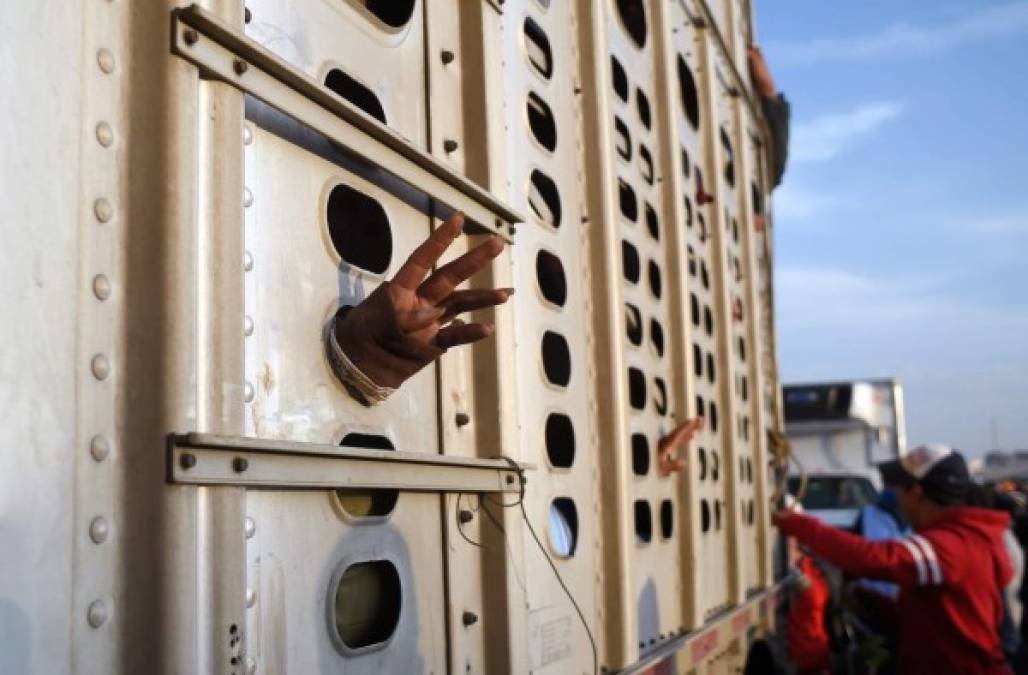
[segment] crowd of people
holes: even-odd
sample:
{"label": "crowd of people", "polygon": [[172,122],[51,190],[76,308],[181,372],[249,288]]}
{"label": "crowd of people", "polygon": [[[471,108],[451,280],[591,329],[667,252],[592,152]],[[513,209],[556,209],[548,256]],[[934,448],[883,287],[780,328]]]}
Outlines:
{"label": "crowd of people", "polygon": [[792,509],[782,510],[775,519],[781,533],[798,543],[797,566],[800,582],[794,585],[787,627],[788,652],[799,673],[951,673],[991,675],[1028,673],[1022,606],[1025,597],[1023,548],[1028,530],[1024,495],[1008,486],[981,486],[972,481],[962,454],[947,447],[928,444],[878,467],[885,487],[879,503],[863,508],[853,532],[830,526]]}

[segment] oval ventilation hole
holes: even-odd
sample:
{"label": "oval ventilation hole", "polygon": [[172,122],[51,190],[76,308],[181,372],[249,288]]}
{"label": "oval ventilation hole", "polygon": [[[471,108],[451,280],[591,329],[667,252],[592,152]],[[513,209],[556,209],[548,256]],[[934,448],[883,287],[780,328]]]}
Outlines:
{"label": "oval ventilation hole", "polygon": [[619,205],[622,214],[625,218],[633,223],[637,222],[638,214],[638,204],[635,193],[631,186],[619,177],[618,181],[619,185]]}
{"label": "oval ventilation hole", "polygon": [[538,170],[533,170],[530,179],[528,194],[528,202],[529,206],[539,221],[544,224],[556,228],[560,226],[562,213],[560,197],[556,184],[545,174]]}
{"label": "oval ventilation hole", "polygon": [[650,452],[649,443],[645,435],[638,433],[631,434],[632,460],[633,473],[640,476],[644,476],[648,473],[650,464]]}
{"label": "oval ventilation hole", "polygon": [[347,185],[339,184],[332,189],[328,199],[326,216],[331,242],[344,262],[376,274],[383,274],[388,268],[391,260],[393,245],[391,227],[385,210],[377,200]]}
{"label": "oval ventilation hole", "polygon": [[688,275],[695,277],[697,274],[697,269],[698,269],[695,251],[691,244],[687,244]]}
{"label": "oval ventilation hole", "polygon": [[746,458],[746,470],[748,482],[751,483],[753,482],[753,477],[752,462],[750,458]]}
{"label": "oval ventilation hole", "polygon": [[647,24],[645,10],[642,0],[616,0],[617,11],[623,27],[631,39],[640,49],[644,47],[647,39]]}
{"label": "oval ventilation hole", "polygon": [[669,539],[673,536],[674,513],[673,503],[670,500],[666,499],[661,502],[660,513],[661,535],[663,539]]}
{"label": "oval ventilation hole", "polygon": [[549,413],[545,425],[545,440],[547,453],[551,466],[559,468],[570,468],[574,462],[575,454],[575,436],[572,421],[568,416],[560,413]]}
{"label": "oval ventilation hole", "polygon": [[679,83],[681,102],[685,116],[691,126],[695,131],[699,126],[699,105],[697,87],[691,69],[680,54],[677,59],[677,72]]}
{"label": "oval ventilation hole", "polygon": [[644,146],[640,144],[639,149],[640,166],[639,167],[640,173],[644,180],[649,185],[654,185],[654,169],[652,156],[648,149]]}
{"label": "oval ventilation hole", "polygon": [[549,40],[544,31],[533,18],[529,17],[524,22],[523,29],[525,40],[524,44],[527,58],[536,71],[547,80],[551,78],[553,71],[553,58]]}
{"label": "oval ventilation hole", "polygon": [[662,295],[662,281],[660,268],[655,261],[651,260],[648,263],[648,277],[650,289],[655,298],[659,299]]}
{"label": "oval ventilation hole", "polygon": [[700,446],[698,449],[698,476],[699,480],[703,480],[706,478],[707,470],[707,455],[705,450]]}
{"label": "oval ventilation hole", "polygon": [[710,423],[712,432],[716,432],[718,429],[718,412],[716,403],[712,401],[710,404]]}
{"label": "oval ventilation hole", "polygon": [[746,376],[742,376],[740,382],[740,395],[743,402],[747,402],[749,393],[748,390],[748,379]]}
{"label": "oval ventilation hole", "polygon": [[660,235],[659,219],[655,210],[649,203],[644,203],[644,217],[648,232],[653,239],[659,241]]}
{"label": "oval ventilation hole", "polygon": [[[739,230],[738,221],[736,218],[732,218],[731,224],[733,241],[737,244],[739,241]],[[738,258],[736,258],[736,265],[737,271],[740,267],[739,263]]]}
{"label": "oval ventilation hole", "polygon": [[751,182],[751,195],[754,213],[761,216],[764,212],[764,202],[762,193],[756,182]]}
{"label": "oval ventilation hole", "polygon": [[555,120],[548,104],[539,96],[533,92],[530,92],[526,102],[526,109],[530,128],[534,137],[542,147],[551,152],[555,150],[557,143],[557,132]]}
{"label": "oval ventilation hole", "polygon": [[692,346],[692,358],[694,374],[697,378],[701,378],[703,373],[703,357],[701,348],[696,342]]}
{"label": "oval ventilation hole", "polygon": [[668,400],[667,389],[665,383],[661,378],[658,377],[654,379],[655,392],[654,405],[659,415],[664,416],[667,414],[668,408]]}
{"label": "oval ventilation hole", "polygon": [[724,178],[729,187],[735,188],[735,174],[734,151],[728,131],[723,127],[720,128],[720,138],[723,150],[725,155],[724,160]]}
{"label": "oval ventilation hole", "polygon": [[639,410],[643,410],[646,403],[646,382],[642,371],[634,367],[630,367],[628,371],[629,401],[632,408]]}
{"label": "oval ventilation hole", "polygon": [[698,327],[701,321],[700,305],[699,304],[698,298],[695,293],[690,293],[690,307],[692,324]]}
{"label": "oval ventilation hole", "polygon": [[695,402],[696,406],[696,415],[701,418],[705,418],[706,416],[704,399],[700,396],[696,396]]}
{"label": "oval ventilation hole", "polygon": [[663,329],[661,324],[656,318],[651,318],[650,323],[650,334],[651,342],[658,356],[663,357],[665,346]]}
{"label": "oval ventilation hole", "polygon": [[622,240],[622,265],[624,278],[631,283],[638,283],[641,272],[641,264],[636,247],[626,240]]}
{"label": "oval ventilation hole", "polygon": [[632,148],[630,133],[627,126],[619,117],[615,116],[614,120],[616,137],[615,142],[616,151],[621,158],[627,162],[631,160]]}
{"label": "oval ventilation hole", "polygon": [[710,530],[711,520],[710,508],[708,500],[704,498],[700,501],[701,510],[700,508],[701,531],[705,533]]}
{"label": "oval ventilation hole", "polygon": [[400,579],[397,569],[391,562],[384,560],[375,560],[352,564],[345,569],[336,584],[332,594],[334,610],[334,627],[342,643],[348,648],[354,650],[384,643],[390,639],[398,626],[402,603],[402,592]]}
{"label": "oval ventilation hole", "polygon": [[[357,490],[337,489],[335,493],[340,505],[347,514],[354,518],[377,517],[384,517],[392,512],[398,500],[398,491],[394,489]],[[338,444],[342,447],[351,447],[378,450],[395,450],[395,446],[386,436],[353,432],[344,436]]]}
{"label": "oval ventilation hole", "polygon": [[721,500],[715,500],[714,505],[715,519],[715,530],[721,530],[722,526],[722,511]]}
{"label": "oval ventilation hole", "polygon": [[333,68],[325,76],[325,86],[329,89],[383,124],[387,123],[385,112],[378,97],[368,88],[350,76],[341,69]]}
{"label": "oval ventilation hole", "polygon": [[689,155],[687,149],[683,146],[681,149],[680,157],[681,169],[683,177],[687,180],[690,175],[691,168]]}
{"label": "oval ventilation hole", "polygon": [[633,345],[637,346],[641,345],[643,337],[643,328],[641,314],[638,308],[630,303],[625,303],[626,328],[628,340]]}
{"label": "oval ventilation hole", "polygon": [[649,544],[652,539],[652,515],[649,503],[645,500],[636,500],[634,503],[634,513],[635,531],[638,543]]}
{"label": "oval ventilation hole", "polygon": [[755,521],[754,504],[754,500],[750,499],[748,503],[746,508],[747,516],[747,520],[749,525],[753,525]]}
{"label": "oval ventilation hole", "polygon": [[[711,479],[716,482],[719,478],[720,472],[720,462],[718,453],[712,450],[710,453],[711,465]],[[712,402],[711,406],[713,409],[714,405]]]}
{"label": "oval ventilation hole", "polygon": [[551,502],[549,514],[549,533],[551,545],[557,556],[564,558],[573,556],[577,546],[578,528],[577,510],[573,501],[566,497],[558,497]]}
{"label": "oval ventilation hole", "polygon": [[709,305],[704,307],[704,328],[706,332],[709,336],[713,335],[714,328],[712,311]]}
{"label": "oval ventilation hole", "polygon": [[398,28],[405,26],[410,20],[417,4],[416,0],[365,0],[364,4],[367,10],[388,26]]}
{"label": "oval ventilation hole", "polygon": [[714,383],[716,379],[715,361],[712,353],[708,352],[706,356],[706,363],[707,377],[710,383]]}
{"label": "oval ventilation hole", "polygon": [[749,434],[750,423],[748,415],[742,419],[742,437],[744,441],[749,441]]}
{"label": "oval ventilation hole", "polygon": [[706,264],[704,260],[701,260],[700,267],[700,272],[701,284],[705,290],[710,290],[710,281],[708,269]]}
{"label": "oval ventilation hole", "polygon": [[622,101],[627,102],[629,93],[629,85],[627,75],[625,70],[618,59],[612,55],[611,57],[612,75],[612,83],[615,93]]}
{"label": "oval ventilation hole", "polygon": [[693,224],[693,209],[692,202],[688,195],[685,195],[683,200],[684,206],[684,213],[685,223],[687,227],[691,228]]}
{"label": "oval ventilation hole", "polygon": [[565,387],[569,383],[571,375],[571,359],[568,344],[563,336],[552,331],[546,331],[543,336],[542,343],[542,355],[545,374],[548,381],[557,386]]}
{"label": "oval ventilation hole", "polygon": [[738,351],[739,357],[741,361],[746,362],[746,346],[744,338],[740,336],[737,341]]}
{"label": "oval ventilation hole", "polygon": [[541,293],[546,300],[560,307],[565,305],[567,297],[567,282],[561,261],[556,255],[544,250],[540,250],[537,255],[536,262],[537,279]]}
{"label": "oval ventilation hole", "polygon": [[648,98],[641,89],[637,88],[636,91],[636,100],[638,116],[640,121],[646,129],[651,129],[652,120],[651,117],[651,110]]}

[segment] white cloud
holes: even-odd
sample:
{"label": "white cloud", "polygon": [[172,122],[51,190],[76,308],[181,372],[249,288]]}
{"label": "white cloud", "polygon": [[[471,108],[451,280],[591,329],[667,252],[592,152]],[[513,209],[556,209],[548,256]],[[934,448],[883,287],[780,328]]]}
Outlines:
{"label": "white cloud", "polygon": [[816,162],[829,160],[859,140],[872,134],[885,124],[899,117],[903,111],[903,106],[897,102],[884,101],[868,103],[848,112],[823,116],[808,122],[795,124],[790,141],[790,162]]}
{"label": "white cloud", "polygon": [[836,205],[837,200],[832,196],[822,192],[812,191],[805,188],[797,180],[786,180],[780,188],[774,192],[773,207],[776,221],[791,226],[800,223],[812,221],[819,218]]}
{"label": "white cloud", "polygon": [[932,54],[975,42],[1028,34],[1028,2],[1019,1],[981,8],[948,23],[933,25],[913,25],[906,23],[895,23],[876,33],[861,36],[815,39],[801,42],[771,43],[767,47],[776,65],[799,65],[832,61],[863,61],[912,54],[919,55]]}

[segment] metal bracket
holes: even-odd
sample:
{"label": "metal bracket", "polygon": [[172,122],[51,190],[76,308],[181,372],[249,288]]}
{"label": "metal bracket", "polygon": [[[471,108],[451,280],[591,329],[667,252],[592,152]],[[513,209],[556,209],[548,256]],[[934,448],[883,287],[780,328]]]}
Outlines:
{"label": "metal bracket", "polygon": [[168,435],[167,479],[170,484],[224,485],[270,489],[393,489],[410,492],[489,493],[518,493],[522,489],[520,471],[524,467],[501,460],[474,459],[424,453],[365,449],[332,445],[189,433]]}
{"label": "metal bracket", "polygon": [[452,209],[462,211],[470,222],[499,235],[509,242],[514,224],[526,221],[521,215],[479,186],[452,170],[430,155],[415,147],[395,132],[252,40],[229,27],[203,8],[194,5],[173,11],[172,51],[199,67],[204,76],[223,81],[251,95],[328,138],[366,161]]}

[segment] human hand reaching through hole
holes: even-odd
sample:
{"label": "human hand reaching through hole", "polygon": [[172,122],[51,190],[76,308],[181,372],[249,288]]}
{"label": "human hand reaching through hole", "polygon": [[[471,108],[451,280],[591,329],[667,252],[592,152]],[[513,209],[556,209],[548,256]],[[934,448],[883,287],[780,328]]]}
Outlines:
{"label": "human hand reaching through hole", "polygon": [[331,330],[337,347],[333,363],[336,373],[352,393],[370,403],[376,403],[451,347],[472,343],[493,334],[494,326],[488,323],[466,323],[456,318],[458,314],[502,304],[514,293],[514,289],[455,290],[458,285],[489,265],[504,249],[505,244],[498,236],[491,237],[467,253],[429,274],[433,266],[462,231],[464,220],[462,214],[455,214],[437,228],[412,254],[392,279],[383,283],[357,306],[340,311]]}
{"label": "human hand reaching through hole", "polygon": [[658,465],[661,475],[667,476],[674,472],[682,471],[687,465],[687,460],[679,457],[677,452],[680,447],[688,444],[703,426],[703,418],[691,418],[679,425],[668,434],[660,439],[658,443]]}

